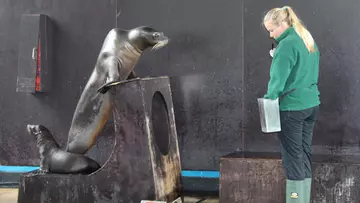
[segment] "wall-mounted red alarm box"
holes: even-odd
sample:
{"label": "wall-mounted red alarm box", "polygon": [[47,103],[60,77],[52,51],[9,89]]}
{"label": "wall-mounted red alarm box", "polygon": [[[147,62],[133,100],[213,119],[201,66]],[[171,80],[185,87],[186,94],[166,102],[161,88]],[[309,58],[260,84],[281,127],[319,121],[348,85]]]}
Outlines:
{"label": "wall-mounted red alarm box", "polygon": [[44,92],[50,91],[51,87],[52,77],[52,48],[53,48],[52,43],[53,27],[50,18],[44,14],[23,14],[21,17],[18,59],[18,71],[16,92],[25,92],[29,93]]}

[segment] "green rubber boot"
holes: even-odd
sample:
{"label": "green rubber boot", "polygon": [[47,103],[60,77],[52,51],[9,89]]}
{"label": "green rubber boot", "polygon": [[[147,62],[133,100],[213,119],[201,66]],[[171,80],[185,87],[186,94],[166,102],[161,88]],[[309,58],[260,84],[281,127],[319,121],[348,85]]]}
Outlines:
{"label": "green rubber boot", "polygon": [[311,201],[311,190],[312,178],[306,178],[304,181],[304,199],[303,203],[310,203]]}
{"label": "green rubber boot", "polygon": [[304,180],[300,181],[294,180],[288,180],[287,178],[286,183],[286,203],[304,203]]}

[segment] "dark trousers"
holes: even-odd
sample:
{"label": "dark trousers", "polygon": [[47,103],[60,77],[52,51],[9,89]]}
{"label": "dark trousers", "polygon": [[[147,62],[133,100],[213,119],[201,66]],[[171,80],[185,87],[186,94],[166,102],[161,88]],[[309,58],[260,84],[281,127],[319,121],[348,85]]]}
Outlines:
{"label": "dark trousers", "polygon": [[282,161],[285,172],[287,179],[292,180],[303,180],[306,178],[312,178],[312,171],[311,166],[312,162],[311,157],[312,153],[311,149],[312,143],[313,131],[315,123],[316,122],[319,109],[319,105],[315,107],[298,111],[280,111],[281,125],[282,131],[278,134],[281,146]]}

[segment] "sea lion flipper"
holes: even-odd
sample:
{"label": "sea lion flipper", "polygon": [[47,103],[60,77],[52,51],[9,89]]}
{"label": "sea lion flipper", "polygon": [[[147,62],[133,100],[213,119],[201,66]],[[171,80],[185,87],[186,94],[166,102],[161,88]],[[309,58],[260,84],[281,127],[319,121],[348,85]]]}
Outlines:
{"label": "sea lion flipper", "polygon": [[104,94],[109,91],[110,87],[114,85],[113,83],[116,83],[121,80],[126,78],[120,78],[121,72],[122,68],[123,70],[122,64],[120,60],[113,56],[111,56],[107,58],[107,59],[103,61],[102,66],[105,66],[102,68],[108,70],[107,82],[98,89],[98,92]]}
{"label": "sea lion flipper", "polygon": [[105,94],[110,88],[109,86],[108,88],[108,83],[106,83],[100,87],[97,91],[102,94]]}
{"label": "sea lion flipper", "polygon": [[106,83],[99,88],[98,91],[100,93],[104,94],[113,86],[118,85],[129,82],[133,81],[138,80],[141,78],[138,77],[128,80],[113,81]]}
{"label": "sea lion flipper", "polygon": [[123,81],[110,81],[112,82],[108,82],[101,86],[97,91],[100,93],[104,94],[109,91],[109,89],[113,86],[118,84],[122,82]]}
{"label": "sea lion flipper", "polygon": [[133,71],[135,70],[131,71],[127,79],[128,79],[128,80],[137,78],[135,72]]}

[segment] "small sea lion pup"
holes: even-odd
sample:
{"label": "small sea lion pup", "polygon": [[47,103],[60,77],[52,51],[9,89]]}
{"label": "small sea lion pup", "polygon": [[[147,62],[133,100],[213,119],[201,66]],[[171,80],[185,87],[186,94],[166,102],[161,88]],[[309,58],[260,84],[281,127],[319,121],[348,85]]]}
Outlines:
{"label": "small sea lion pup", "polygon": [[47,173],[70,174],[89,174],[99,169],[100,165],[95,161],[90,158],[83,155],[75,154],[67,152],[61,149],[58,144],[53,138],[53,136],[49,130],[45,127],[41,125],[27,125],[27,130],[29,134],[35,136],[40,155],[40,169],[35,173]]}
{"label": "small sea lion pup", "polygon": [[164,46],[168,43],[168,38],[162,33],[150,27],[143,26],[128,30],[117,28],[112,29],[107,35],[104,41],[94,68],[92,73],[82,93],[75,110],[68,136],[68,141],[66,150],[71,153],[84,154],[94,145],[96,138],[100,133],[108,120],[112,110],[112,102],[111,94],[107,93],[110,88],[123,82],[136,78],[133,69],[143,52],[147,49],[156,50]]}

